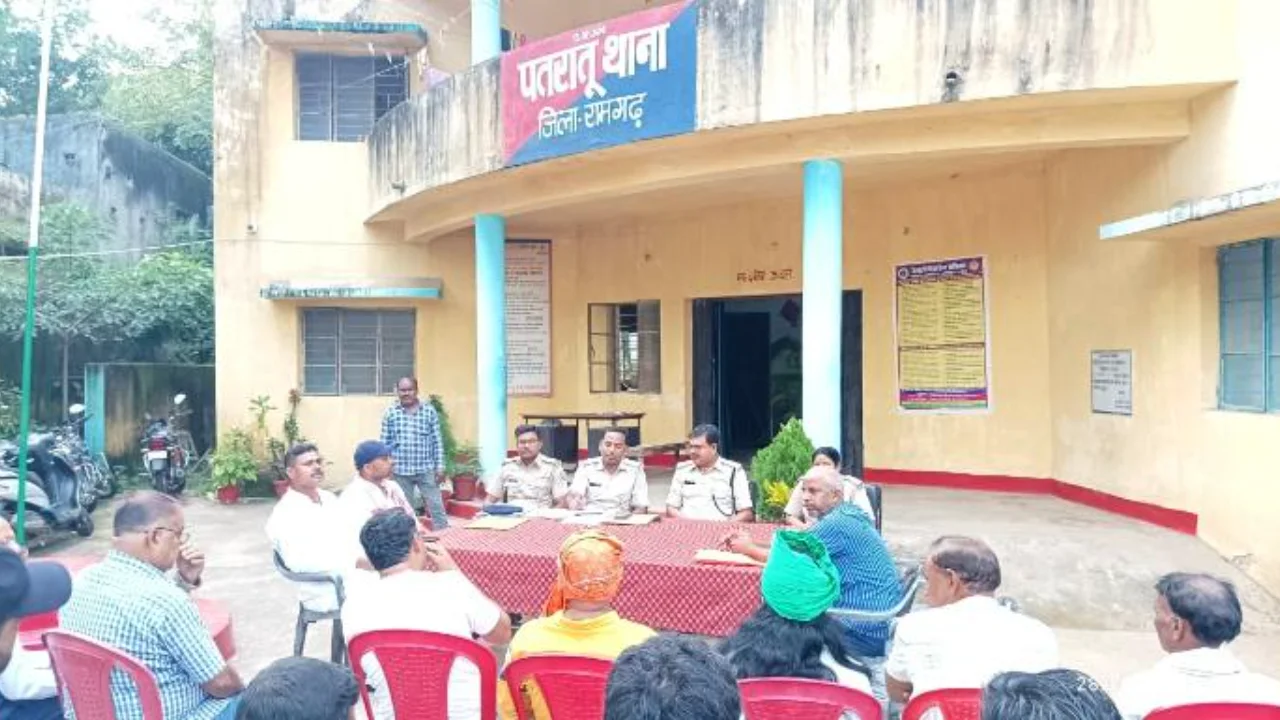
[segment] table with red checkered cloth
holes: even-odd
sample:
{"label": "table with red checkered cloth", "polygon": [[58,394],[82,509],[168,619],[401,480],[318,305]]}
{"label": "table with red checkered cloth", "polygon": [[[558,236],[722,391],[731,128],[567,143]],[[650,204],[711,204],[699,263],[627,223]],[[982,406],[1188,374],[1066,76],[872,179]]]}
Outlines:
{"label": "table with red checkered cloth", "polygon": [[[746,529],[757,542],[769,543],[775,526],[665,519],[646,526],[601,526],[624,542],[624,577],[616,608],[622,617],[661,630],[722,637],[730,634],[761,605],[760,567],[696,564],[693,555],[700,549],[717,549],[720,540],[733,529]],[[536,517],[509,531],[473,530],[454,526],[440,533],[440,540],[466,575],[489,597],[507,610],[538,617],[556,574],[556,558],[564,537],[585,528]]]}

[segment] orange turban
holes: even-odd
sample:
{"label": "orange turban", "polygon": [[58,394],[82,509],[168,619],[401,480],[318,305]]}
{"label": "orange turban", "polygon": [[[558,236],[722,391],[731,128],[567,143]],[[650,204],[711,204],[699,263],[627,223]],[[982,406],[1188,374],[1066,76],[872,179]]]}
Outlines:
{"label": "orange turban", "polygon": [[544,615],[548,616],[564,609],[570,600],[582,600],[594,602],[608,602],[617,596],[622,579],[623,570],[621,541],[609,534],[594,530],[588,530],[575,533],[567,538],[561,546],[558,559],[558,574],[544,607]]}

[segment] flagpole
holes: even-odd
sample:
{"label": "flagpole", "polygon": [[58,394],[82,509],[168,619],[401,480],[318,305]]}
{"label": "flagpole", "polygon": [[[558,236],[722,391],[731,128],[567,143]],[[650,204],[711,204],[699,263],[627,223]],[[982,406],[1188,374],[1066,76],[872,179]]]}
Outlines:
{"label": "flagpole", "polygon": [[26,507],[28,442],[30,431],[31,394],[39,234],[42,204],[43,169],[53,24],[55,12],[55,0],[43,0],[41,34],[41,50],[34,150],[31,180],[30,218],[28,242],[26,304],[25,312],[18,449],[18,504],[16,512],[16,539],[19,544],[26,544]]}

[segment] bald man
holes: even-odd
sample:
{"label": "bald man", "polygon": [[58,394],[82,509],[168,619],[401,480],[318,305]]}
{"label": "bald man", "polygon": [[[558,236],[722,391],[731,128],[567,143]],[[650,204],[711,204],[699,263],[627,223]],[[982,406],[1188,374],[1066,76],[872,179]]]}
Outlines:
{"label": "bald man", "polygon": [[[60,612],[61,627],[115,647],[140,660],[155,675],[160,693],[166,720],[229,720],[234,718],[243,684],[240,676],[224,661],[188,592],[201,584],[205,556],[189,542],[183,508],[170,496],[143,491],[128,497],[115,513],[113,548],[103,562],[82,572],[76,579],[71,598]],[[131,683],[114,677],[111,687],[117,717],[141,717],[140,703]],[[167,573],[176,569],[176,577],[171,580]]]}
{"label": "bald man", "polygon": [[[902,590],[893,560],[882,538],[865,512],[845,500],[843,479],[838,471],[829,467],[814,467],[800,479],[803,507],[817,522],[808,530],[826,546],[829,556],[841,575],[840,595],[833,608],[869,611],[881,611],[893,607],[900,598]],[[851,652],[861,658],[870,660],[884,657],[889,631],[888,622],[880,623],[848,623],[845,627]],[[756,545],[747,533],[739,531],[727,537],[724,543],[732,550],[764,562],[768,560],[769,548]]]}

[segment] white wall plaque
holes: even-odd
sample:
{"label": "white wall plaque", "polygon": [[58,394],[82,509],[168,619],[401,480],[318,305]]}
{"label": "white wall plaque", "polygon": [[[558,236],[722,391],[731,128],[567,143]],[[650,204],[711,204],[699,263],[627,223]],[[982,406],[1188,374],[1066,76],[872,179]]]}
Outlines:
{"label": "white wall plaque", "polygon": [[1131,350],[1103,350],[1091,352],[1091,379],[1092,411],[1097,414],[1108,414],[1129,416],[1133,415],[1133,367]]}
{"label": "white wall plaque", "polygon": [[551,242],[544,240],[513,240],[506,243],[505,252],[507,391],[510,396],[552,395],[551,353]]}

